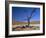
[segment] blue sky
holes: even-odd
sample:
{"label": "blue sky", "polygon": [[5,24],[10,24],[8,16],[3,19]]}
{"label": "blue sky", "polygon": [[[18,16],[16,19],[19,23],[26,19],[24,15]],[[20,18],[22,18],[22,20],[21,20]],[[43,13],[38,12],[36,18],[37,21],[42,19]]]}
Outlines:
{"label": "blue sky", "polygon": [[[27,7],[12,7],[12,20],[14,20],[23,22],[26,21],[24,22],[28,21],[24,19],[27,19],[27,16],[31,16],[29,15],[33,12],[31,11],[35,8]],[[39,21],[40,19],[40,8],[36,8],[32,17],[30,20],[31,21]]]}

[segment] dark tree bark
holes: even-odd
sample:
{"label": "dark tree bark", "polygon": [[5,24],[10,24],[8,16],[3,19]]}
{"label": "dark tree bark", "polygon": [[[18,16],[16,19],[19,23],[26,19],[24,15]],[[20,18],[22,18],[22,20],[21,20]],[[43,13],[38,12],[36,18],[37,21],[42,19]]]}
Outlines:
{"label": "dark tree bark", "polygon": [[31,16],[27,18],[28,22],[28,27],[30,24],[30,19],[32,18],[34,11],[35,13],[35,8],[34,8],[31,13],[30,15]]}

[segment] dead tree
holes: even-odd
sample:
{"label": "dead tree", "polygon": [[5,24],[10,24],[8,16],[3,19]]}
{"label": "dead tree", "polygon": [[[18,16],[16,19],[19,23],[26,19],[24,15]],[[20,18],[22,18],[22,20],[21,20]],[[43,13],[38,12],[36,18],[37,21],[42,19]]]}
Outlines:
{"label": "dead tree", "polygon": [[27,16],[28,26],[30,25],[30,20],[32,17],[36,9],[35,7],[30,14],[30,16]]}

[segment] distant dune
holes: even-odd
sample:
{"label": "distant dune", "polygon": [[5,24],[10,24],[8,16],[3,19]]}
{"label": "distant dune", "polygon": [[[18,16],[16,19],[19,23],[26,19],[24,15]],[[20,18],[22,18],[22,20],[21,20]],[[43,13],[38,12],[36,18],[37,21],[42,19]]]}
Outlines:
{"label": "distant dune", "polygon": [[[24,24],[28,24],[28,22],[24,22],[14,21],[11,23],[14,25]],[[40,24],[40,21],[33,21],[31,22],[29,23],[31,24]]]}

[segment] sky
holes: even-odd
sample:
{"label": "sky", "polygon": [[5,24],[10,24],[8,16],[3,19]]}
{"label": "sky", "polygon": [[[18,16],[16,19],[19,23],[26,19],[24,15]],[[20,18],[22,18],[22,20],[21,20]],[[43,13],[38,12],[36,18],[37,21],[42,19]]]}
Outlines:
{"label": "sky", "polygon": [[39,21],[40,19],[40,8],[36,8],[26,7],[12,7],[12,20],[23,22],[27,22],[27,18],[28,20],[27,15],[29,17],[31,14],[33,9],[35,9],[35,10],[31,19],[29,20],[32,21]]}

